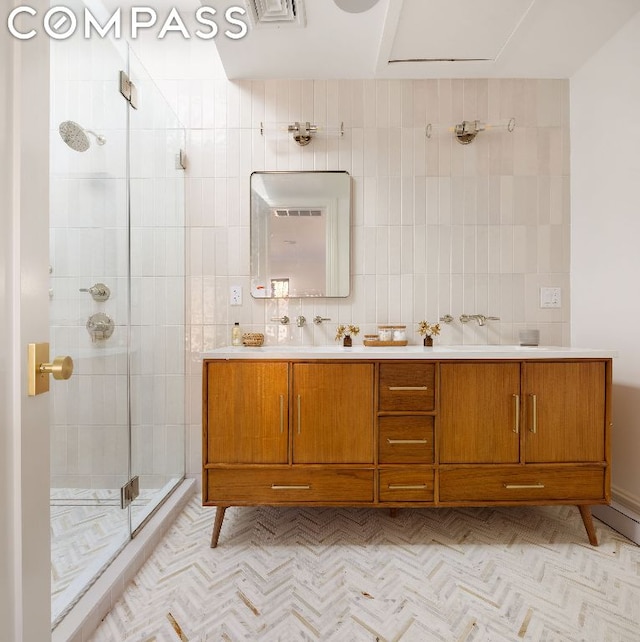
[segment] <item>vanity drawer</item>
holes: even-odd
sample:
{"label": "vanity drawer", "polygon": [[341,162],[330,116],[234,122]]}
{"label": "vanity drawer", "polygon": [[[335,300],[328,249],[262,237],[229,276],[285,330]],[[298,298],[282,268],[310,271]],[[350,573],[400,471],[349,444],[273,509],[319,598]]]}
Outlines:
{"label": "vanity drawer", "polygon": [[312,470],[269,467],[265,468],[207,469],[206,489],[207,493],[204,503],[245,503],[266,504],[320,502],[373,502],[373,469],[356,469]]}
{"label": "vanity drawer", "polygon": [[564,466],[544,467],[528,465],[515,467],[472,467],[445,469],[440,468],[439,479],[439,498],[441,502],[456,501],[512,501],[565,500],[569,502],[587,500],[604,500],[604,468],[600,466]]}
{"label": "vanity drawer", "polygon": [[431,363],[413,362],[398,363],[380,363],[379,392],[379,411],[430,411],[434,409],[435,399],[435,365]]}
{"label": "vanity drawer", "polygon": [[434,431],[434,418],[430,416],[384,416],[378,418],[379,450],[379,463],[433,463],[434,455],[433,435]]}
{"label": "vanity drawer", "polygon": [[430,469],[423,469],[413,467],[409,468],[380,469],[379,474],[379,501],[384,502],[400,501],[415,502],[433,502],[434,496],[434,471]]}

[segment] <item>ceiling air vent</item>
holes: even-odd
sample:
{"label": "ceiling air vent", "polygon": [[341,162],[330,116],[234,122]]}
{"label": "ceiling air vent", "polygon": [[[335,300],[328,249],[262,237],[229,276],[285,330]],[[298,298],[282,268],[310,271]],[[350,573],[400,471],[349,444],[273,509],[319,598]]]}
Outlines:
{"label": "ceiling air vent", "polygon": [[245,0],[249,16],[254,27],[266,27],[279,28],[284,26],[303,27],[306,25],[304,13],[303,0]]}
{"label": "ceiling air vent", "polygon": [[322,211],[319,209],[289,209],[279,208],[274,210],[277,217],[292,217],[315,216],[322,216]]}

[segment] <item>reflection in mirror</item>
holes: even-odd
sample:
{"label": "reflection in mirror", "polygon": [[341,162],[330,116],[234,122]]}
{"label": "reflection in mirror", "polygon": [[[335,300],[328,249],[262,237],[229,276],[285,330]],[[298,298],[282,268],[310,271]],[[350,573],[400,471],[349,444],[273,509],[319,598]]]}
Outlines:
{"label": "reflection in mirror", "polygon": [[313,297],[347,297],[350,290],[350,234],[351,180],[347,171],[311,172],[254,172],[251,176],[251,295],[256,298]]}

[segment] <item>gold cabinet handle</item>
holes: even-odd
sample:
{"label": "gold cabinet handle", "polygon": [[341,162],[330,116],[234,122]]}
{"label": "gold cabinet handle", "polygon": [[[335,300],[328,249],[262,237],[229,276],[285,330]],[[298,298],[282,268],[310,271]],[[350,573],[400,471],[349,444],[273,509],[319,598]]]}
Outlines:
{"label": "gold cabinet handle", "polygon": [[424,391],[428,390],[427,386],[390,386],[387,388],[391,391]]}
{"label": "gold cabinet handle", "polygon": [[540,489],[545,488],[545,485],[541,483],[525,484],[507,484],[503,484],[505,489]]}
{"label": "gold cabinet handle", "polygon": [[301,396],[297,394],[297,432],[299,436],[301,433]]}
{"label": "gold cabinet handle", "polygon": [[272,490],[310,490],[312,486],[308,485],[280,485],[272,484],[271,487]]}
{"label": "gold cabinet handle", "polygon": [[537,433],[537,397],[534,393],[530,395],[532,407],[532,424],[530,430],[531,433]]}
{"label": "gold cabinet handle", "polygon": [[429,442],[425,439],[392,439],[388,438],[387,443],[392,445],[397,444],[426,444]]}
{"label": "gold cabinet handle", "polygon": [[413,485],[405,484],[388,484],[388,490],[423,490],[428,486],[425,484],[417,484]]}
{"label": "gold cabinet handle", "polygon": [[284,395],[280,394],[280,433],[282,434],[284,430]]}
{"label": "gold cabinet handle", "polygon": [[513,432],[517,434],[519,433],[520,423],[520,395],[516,394],[513,394],[515,415],[514,425]]}

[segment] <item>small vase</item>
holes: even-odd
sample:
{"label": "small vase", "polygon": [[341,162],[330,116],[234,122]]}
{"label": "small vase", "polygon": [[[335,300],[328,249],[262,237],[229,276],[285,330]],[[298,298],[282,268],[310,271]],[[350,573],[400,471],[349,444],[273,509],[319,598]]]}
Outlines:
{"label": "small vase", "polygon": [[348,335],[344,337],[343,342],[343,346],[346,347],[352,347],[352,337],[349,335]]}
{"label": "small vase", "polygon": [[433,337],[429,336],[425,336],[424,338],[423,345],[426,347],[432,347],[433,345]]}

